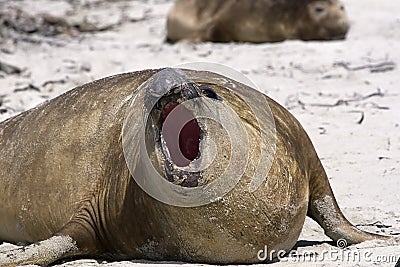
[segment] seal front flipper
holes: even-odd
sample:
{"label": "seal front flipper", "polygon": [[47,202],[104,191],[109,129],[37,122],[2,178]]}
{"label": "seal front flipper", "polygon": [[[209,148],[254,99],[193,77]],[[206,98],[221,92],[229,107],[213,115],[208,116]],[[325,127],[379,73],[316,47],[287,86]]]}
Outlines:
{"label": "seal front flipper", "polygon": [[390,236],[384,236],[365,232],[357,228],[347,220],[341,211],[337,203],[329,183],[328,178],[322,165],[316,153],[314,151],[317,162],[312,166],[316,167],[310,171],[310,195],[307,215],[316,221],[324,230],[326,235],[336,242],[342,239],[345,240],[345,246],[360,243],[369,240],[377,239],[384,240],[389,240]]}
{"label": "seal front flipper", "polygon": [[31,264],[45,266],[62,259],[83,255],[93,255],[100,251],[96,236],[91,226],[83,217],[75,216],[72,220],[65,225],[61,230],[49,238],[23,247],[2,252],[0,252],[0,267],[26,265]]}
{"label": "seal front flipper", "polygon": [[0,267],[26,265],[30,264],[41,265],[47,265],[59,259],[71,256],[78,250],[76,243],[71,237],[67,236],[54,236],[50,238],[40,242],[19,248],[6,251],[0,253]]}

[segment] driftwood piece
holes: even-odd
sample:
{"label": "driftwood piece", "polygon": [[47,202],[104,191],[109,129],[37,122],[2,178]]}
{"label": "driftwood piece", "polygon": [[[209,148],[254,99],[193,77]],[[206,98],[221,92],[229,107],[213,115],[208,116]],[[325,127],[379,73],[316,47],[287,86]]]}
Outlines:
{"label": "driftwood piece", "polygon": [[0,71],[5,73],[9,75],[12,74],[20,74],[22,71],[22,69],[20,68],[7,63],[0,61]]}
{"label": "driftwood piece", "polygon": [[338,62],[334,63],[334,66],[339,66],[344,68],[349,71],[357,71],[367,69],[372,73],[374,73],[392,71],[396,68],[396,64],[392,61],[386,61],[384,62],[378,63],[374,63],[352,67],[351,68],[350,63],[344,62]]}

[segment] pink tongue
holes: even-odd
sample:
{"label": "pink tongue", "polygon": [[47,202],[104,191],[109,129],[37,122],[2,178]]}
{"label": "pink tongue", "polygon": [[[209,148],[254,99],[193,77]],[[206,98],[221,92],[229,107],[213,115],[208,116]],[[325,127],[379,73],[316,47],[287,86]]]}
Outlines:
{"label": "pink tongue", "polygon": [[[166,144],[170,152],[171,159],[177,166],[182,167],[186,166],[197,157],[199,152],[200,134],[200,128],[190,112],[182,105],[175,103],[165,108],[162,115],[163,121],[163,133]],[[178,109],[170,115],[171,111],[175,109],[176,108]],[[179,142],[177,142],[177,137],[179,134]],[[166,124],[165,121],[167,117],[169,118]],[[179,132],[180,127],[183,129]],[[173,116],[171,119],[169,116]]]}
{"label": "pink tongue", "polygon": [[162,119],[163,117],[163,123],[167,117],[172,110],[179,105],[178,103],[174,103],[169,105],[163,110]]}

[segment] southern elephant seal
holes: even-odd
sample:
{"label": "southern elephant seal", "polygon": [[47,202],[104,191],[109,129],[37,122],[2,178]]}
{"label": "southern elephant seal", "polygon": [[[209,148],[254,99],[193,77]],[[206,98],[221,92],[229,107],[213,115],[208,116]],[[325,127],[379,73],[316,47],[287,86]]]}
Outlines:
{"label": "southern elephant seal", "polygon": [[[60,259],[87,256],[99,257],[106,256],[116,259],[141,259],[217,263],[258,263],[257,253],[267,245],[270,250],[290,250],[296,242],[307,215],[316,220],[333,240],[345,239],[349,245],[367,240],[388,238],[361,231],[348,222],[338,207],[326,174],[309,138],[297,120],[283,107],[257,91],[238,82],[214,73],[205,71],[167,69],[158,71],[150,70],[118,75],[98,80],[76,88],[35,108],[0,123],[0,241],[26,244],[23,248],[0,253],[0,265],[40,264],[45,265]],[[234,153],[228,153],[245,147],[244,139],[236,136],[240,129],[232,130],[238,146],[226,145],[228,131],[209,120],[195,118],[190,113],[199,110],[215,113],[209,106],[213,103],[231,108],[247,136],[248,160],[244,154],[233,162]],[[238,166],[244,163],[246,168],[233,174],[240,174],[240,179],[222,196],[214,196],[207,186],[217,180],[227,166]],[[260,146],[264,135],[273,144],[275,151],[270,166],[258,187],[248,190],[256,167],[263,159]],[[183,102],[201,99],[193,104],[194,109],[185,106],[172,123],[182,117],[187,120],[179,135],[179,146],[169,139],[174,136],[174,129],[166,126],[168,119]],[[154,184],[151,177],[131,177],[144,172],[146,155],[164,182],[179,188],[172,192],[156,186],[145,187]],[[189,195],[199,188],[214,198],[209,204],[185,205],[185,194],[180,194],[179,187]],[[256,111],[271,110],[271,127],[262,132],[255,116]],[[144,141],[145,155],[138,151],[137,126],[146,112]],[[265,106],[251,107],[232,88],[240,92],[259,95],[258,100],[266,102]],[[215,159],[201,171],[188,170],[199,162],[206,161],[209,147],[215,147]],[[182,198],[177,205],[170,205],[158,200],[174,194]],[[214,145],[203,144],[207,136],[213,135]],[[161,195],[148,195],[145,190],[157,190]],[[222,116],[222,108],[217,115]],[[201,193],[198,200],[203,201]]]}
{"label": "southern elephant seal", "polygon": [[174,42],[184,39],[196,42],[208,41],[221,42],[229,42],[233,41],[261,43],[282,41],[288,39],[315,40],[321,40],[344,39],[349,28],[349,22],[342,3],[338,0],[212,0],[178,0],[168,14],[167,23],[167,41]]}

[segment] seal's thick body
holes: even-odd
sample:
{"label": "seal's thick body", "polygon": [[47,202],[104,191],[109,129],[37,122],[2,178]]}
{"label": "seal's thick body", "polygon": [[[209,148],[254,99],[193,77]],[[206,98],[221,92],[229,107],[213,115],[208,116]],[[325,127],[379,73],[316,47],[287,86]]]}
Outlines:
{"label": "seal's thick body", "polygon": [[349,23],[342,3],[338,0],[254,0],[250,1],[244,0],[177,0],[174,6],[169,13],[167,21],[167,39],[173,42],[185,39],[196,42],[206,41],[223,42],[237,41],[242,42],[253,42],[257,43],[282,41],[288,39],[315,40],[321,40],[344,39],[349,27]]}
{"label": "seal's thick body", "polygon": [[[156,71],[144,71],[113,76],[78,87],[33,109],[0,123],[0,240],[15,243],[38,243],[10,253],[0,253],[0,265],[11,265],[32,263],[47,264],[58,259],[73,256],[94,256],[111,255],[116,258],[163,260],[218,263],[258,263],[257,252],[267,245],[270,250],[290,250],[296,242],[307,214],[317,221],[332,239],[346,238],[349,244],[380,237],[359,231],[347,221],[339,210],[320,161],[309,138],[299,123],[288,111],[266,96],[276,124],[276,154],[271,168],[263,185],[251,194],[248,190],[251,168],[247,170],[235,188],[216,202],[203,206],[188,208],[170,206],[154,199],[143,191],[132,178],[125,162],[122,145],[122,129],[127,108],[139,85],[152,76]],[[245,126],[253,152],[250,158],[250,166],[259,159],[260,134],[255,119],[246,103],[225,88],[209,84],[211,88],[238,114]],[[28,253],[39,249],[54,241],[54,246],[44,254]],[[211,81],[218,78],[210,72],[197,72]],[[68,237],[64,244],[55,242],[54,236]],[[229,81],[244,90],[253,90],[234,81]],[[217,143],[224,143],[221,138]]]}

